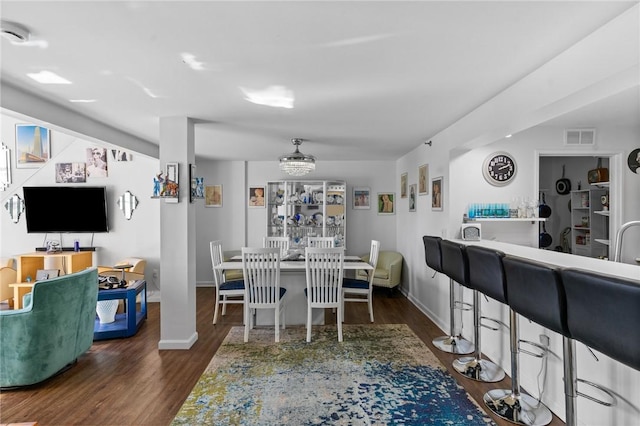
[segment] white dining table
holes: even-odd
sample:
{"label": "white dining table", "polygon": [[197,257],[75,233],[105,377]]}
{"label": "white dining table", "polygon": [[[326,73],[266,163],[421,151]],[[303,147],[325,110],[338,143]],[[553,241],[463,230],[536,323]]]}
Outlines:
{"label": "white dining table", "polygon": [[[280,265],[280,286],[287,289],[285,297],[285,322],[286,326],[293,325],[305,325],[307,316],[307,303],[304,291],[306,287],[305,262],[303,258],[299,258],[296,260],[281,260]],[[357,256],[350,256],[346,255],[344,258],[344,263],[345,277],[350,271],[363,270],[373,270],[372,266]],[[255,325],[274,325],[274,316],[272,311],[266,310],[257,310]],[[220,264],[217,268],[224,270],[233,270],[242,269],[242,256],[234,256]],[[325,324],[324,309],[314,309],[312,315],[313,324]]]}

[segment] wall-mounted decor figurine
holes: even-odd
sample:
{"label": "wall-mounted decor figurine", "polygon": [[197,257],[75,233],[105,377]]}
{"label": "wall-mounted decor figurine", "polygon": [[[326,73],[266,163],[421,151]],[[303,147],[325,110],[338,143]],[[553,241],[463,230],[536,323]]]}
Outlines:
{"label": "wall-mounted decor figurine", "polygon": [[138,199],[129,191],[127,191],[119,197],[118,202],[118,207],[122,210],[124,215],[127,220],[130,220],[133,212],[136,208],[138,204]]}
{"label": "wall-mounted decor figurine", "polygon": [[11,183],[11,172],[10,153],[10,149],[4,145],[4,142],[0,147],[0,190],[5,191]]}
{"label": "wall-mounted decor figurine", "polygon": [[21,215],[24,211],[25,207],[24,202],[16,193],[7,200],[4,206],[8,212],[11,218],[14,223],[18,223]]}

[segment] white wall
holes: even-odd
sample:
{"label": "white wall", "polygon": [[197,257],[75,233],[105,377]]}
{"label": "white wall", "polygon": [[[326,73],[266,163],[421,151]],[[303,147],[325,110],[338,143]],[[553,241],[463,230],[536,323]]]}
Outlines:
{"label": "white wall", "polygon": [[[145,273],[151,295],[159,288],[159,279],[153,278],[153,269],[159,269],[160,246],[159,225],[159,200],[150,199],[153,189],[153,177],[159,170],[158,160],[133,152],[132,161],[124,162],[108,161],[109,176],[105,178],[88,178],[86,183],[79,183],[73,185],[102,186],[107,187],[107,203],[110,232],[94,234],[93,245],[98,248],[95,255],[96,263],[100,265],[112,265],[122,258],[131,257],[141,257],[147,259],[148,263]],[[119,147],[109,143],[98,143],[67,134],[63,131],[51,128],[51,160],[39,168],[16,168],[15,131],[15,124],[37,124],[47,127],[46,123],[40,123],[2,114],[2,141],[11,149],[12,183],[6,191],[0,193],[0,203],[3,207],[8,197],[17,194],[23,199],[22,186],[52,186],[68,184],[55,183],[55,164],[65,162],[86,162],[86,148],[98,146],[110,149]],[[22,253],[34,252],[35,248],[44,246],[45,233],[28,234],[26,230],[26,222],[23,214],[16,225],[12,222],[4,206],[0,214],[0,257],[14,257]],[[130,220],[126,220],[117,204],[118,197],[127,190],[136,196],[139,203]],[[60,240],[63,246],[72,246],[75,239],[79,239],[81,246],[87,247],[91,245],[91,234],[47,234],[47,240]],[[64,210],[70,208],[82,208],[82,200],[78,200],[77,206],[51,206],[53,214],[64,214]]]}
{"label": "white wall", "polygon": [[[196,209],[197,233],[197,282],[201,285],[212,285],[211,263],[209,255],[209,240],[222,239],[224,250],[238,250],[243,246],[261,246],[266,230],[266,220],[267,209],[247,208],[247,192],[249,186],[266,186],[268,181],[297,180],[280,172],[277,161],[243,162],[211,161],[198,161],[197,166],[197,175],[204,177],[204,185],[223,184],[223,202],[220,208],[200,208]],[[400,192],[396,189],[395,162],[391,161],[352,162],[344,161],[318,161],[316,171],[298,180],[343,180],[347,182],[347,233],[346,237],[348,254],[361,255],[368,253],[371,239],[380,239],[382,250],[396,250],[396,216],[379,216],[374,206],[369,210],[353,210],[352,205],[352,187],[366,186],[370,188],[372,196],[379,192]],[[195,201],[204,207],[204,200]]]}

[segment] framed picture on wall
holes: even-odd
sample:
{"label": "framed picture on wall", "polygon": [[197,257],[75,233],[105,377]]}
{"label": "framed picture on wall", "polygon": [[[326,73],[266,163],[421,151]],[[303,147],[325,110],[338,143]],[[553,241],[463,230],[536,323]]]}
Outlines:
{"label": "framed picture on wall", "polygon": [[443,188],[443,177],[438,177],[433,179],[431,183],[432,201],[432,210],[441,211],[443,210],[443,194],[442,196]]}
{"label": "framed picture on wall", "polygon": [[408,182],[407,183],[408,177],[408,173],[402,173],[400,179],[400,194],[401,198],[406,198],[407,196]]}
{"label": "framed picture on wall", "polygon": [[205,186],[205,207],[222,207],[223,194],[222,191],[222,185],[211,185],[209,186]]}
{"label": "framed picture on wall", "polygon": [[415,212],[416,210],[416,200],[417,184],[411,184],[409,188],[409,212]]}
{"label": "framed picture on wall", "polygon": [[370,188],[366,187],[353,187],[353,209],[370,209]]}
{"label": "framed picture on wall", "polygon": [[249,188],[248,201],[248,207],[255,208],[265,208],[265,200],[264,195],[265,191],[265,187],[261,186],[253,186]]}
{"label": "framed picture on wall", "polygon": [[385,193],[378,193],[377,197],[378,211],[378,215],[391,215],[395,214],[395,193],[391,192],[387,192]]}
{"label": "framed picture on wall", "polygon": [[32,124],[16,124],[16,168],[33,168],[40,167],[51,158],[50,129]]}
{"label": "framed picture on wall", "polygon": [[428,195],[429,193],[428,180],[429,182],[428,164],[425,164],[418,167],[418,195]]}

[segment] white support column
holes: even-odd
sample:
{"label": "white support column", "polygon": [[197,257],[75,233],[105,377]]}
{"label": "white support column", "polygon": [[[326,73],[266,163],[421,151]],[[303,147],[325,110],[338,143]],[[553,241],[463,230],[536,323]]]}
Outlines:
{"label": "white support column", "polygon": [[188,349],[197,341],[198,335],[196,330],[195,253],[196,242],[195,227],[195,207],[189,201],[190,184],[188,180],[188,166],[195,163],[194,140],[194,123],[189,117],[165,117],[160,119],[160,166],[164,171],[167,163],[179,163],[179,203],[169,203],[162,199],[158,200],[160,204],[160,240],[161,246],[160,263],[161,291],[160,339],[158,349]]}

